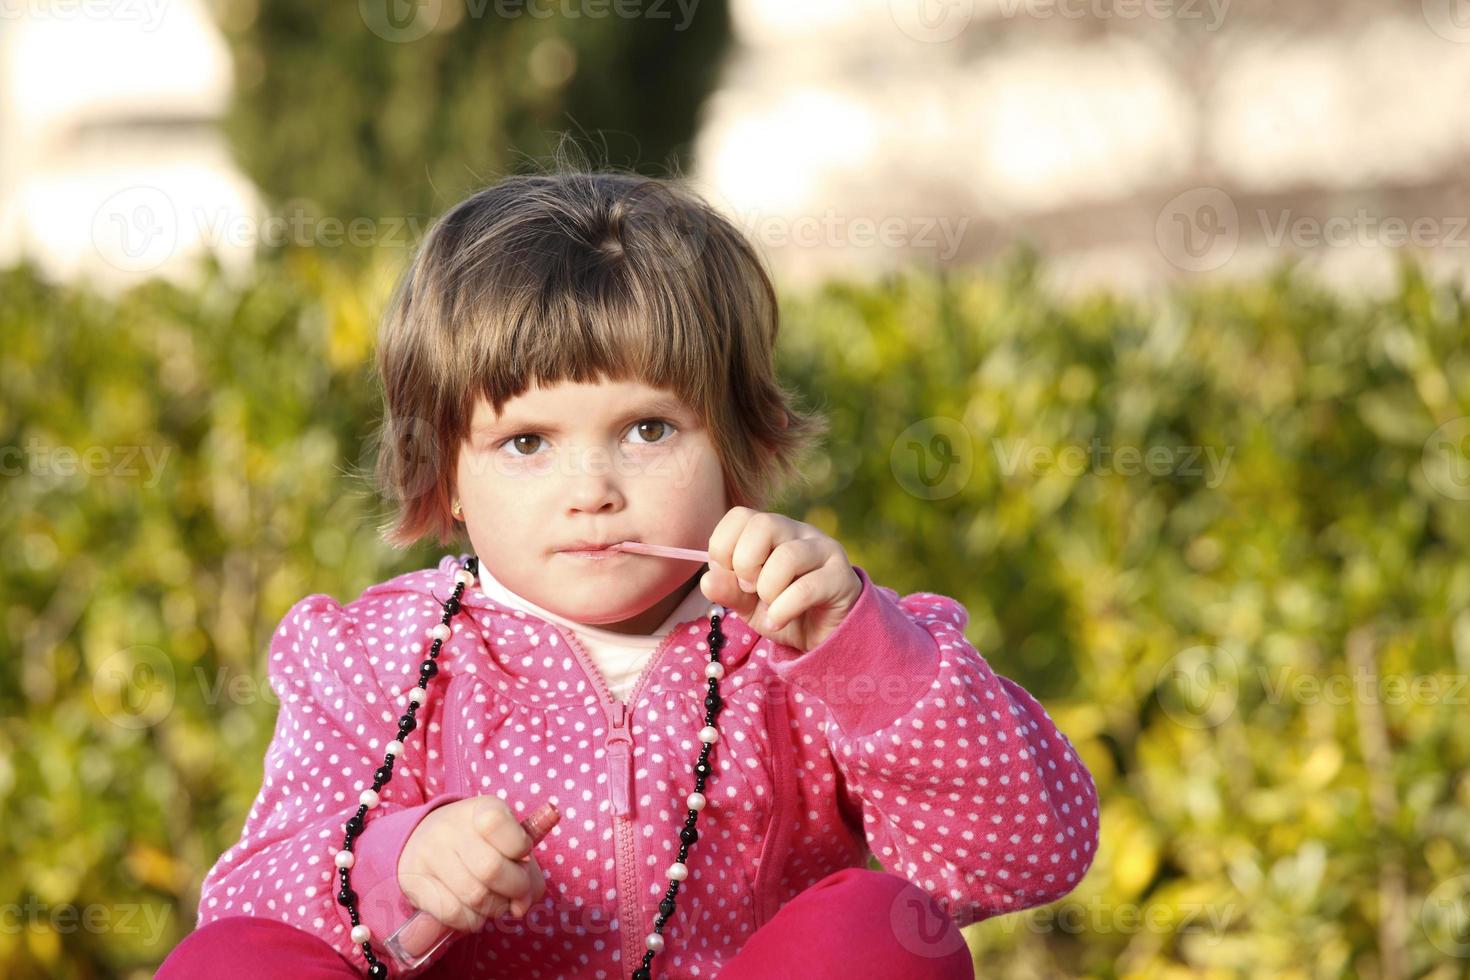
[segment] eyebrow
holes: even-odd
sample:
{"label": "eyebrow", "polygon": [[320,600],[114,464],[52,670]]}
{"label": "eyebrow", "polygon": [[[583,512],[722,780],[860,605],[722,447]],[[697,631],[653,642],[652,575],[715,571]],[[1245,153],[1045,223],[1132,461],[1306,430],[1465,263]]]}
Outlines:
{"label": "eyebrow", "polygon": [[[485,422],[472,427],[472,433],[478,435],[492,434],[500,432],[531,432],[553,434],[560,434],[562,428],[555,422],[537,421],[529,418],[519,419],[510,415],[496,422]],[[684,416],[688,411],[680,399],[664,396],[642,403],[637,407],[621,414],[615,421],[620,425],[652,415]]]}

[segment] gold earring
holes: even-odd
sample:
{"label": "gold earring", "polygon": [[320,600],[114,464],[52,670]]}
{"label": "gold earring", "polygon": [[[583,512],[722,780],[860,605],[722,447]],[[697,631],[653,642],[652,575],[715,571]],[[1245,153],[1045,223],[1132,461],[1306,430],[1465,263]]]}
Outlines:
{"label": "gold earring", "polygon": [[455,518],[462,518],[462,507],[459,500],[454,500],[452,507],[452,513]]}

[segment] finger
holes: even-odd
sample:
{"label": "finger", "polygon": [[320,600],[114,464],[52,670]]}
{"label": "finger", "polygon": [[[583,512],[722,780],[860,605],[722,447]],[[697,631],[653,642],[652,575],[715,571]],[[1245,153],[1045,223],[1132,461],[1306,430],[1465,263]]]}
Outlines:
{"label": "finger", "polygon": [[541,900],[545,892],[545,879],[540,867],[534,858],[529,858],[525,864],[531,883],[531,887],[528,894],[511,902],[510,907],[512,914],[519,918],[524,916],[530,907]]}
{"label": "finger", "polygon": [[775,548],[784,541],[794,537],[790,525],[794,523],[779,515],[762,512],[756,514],[746,523],[734,548],[730,567],[741,580],[751,584],[751,592],[758,593],[761,574],[765,565]]}
{"label": "finger", "polygon": [[774,549],[762,568],[757,585],[757,595],[768,602],[768,611],[793,582],[810,572],[821,568],[830,556],[830,550],[825,546],[823,538],[796,538],[781,543]]}
{"label": "finger", "polygon": [[806,573],[784,588],[767,610],[766,621],[772,629],[779,630],[812,608],[837,597],[842,576],[833,573],[832,565],[825,564],[814,570]]}
{"label": "finger", "polygon": [[527,856],[534,846],[534,842],[504,801],[494,796],[481,796],[472,821],[480,839],[494,847],[499,853],[512,860],[519,860]]}
{"label": "finger", "polygon": [[438,853],[435,872],[459,902],[468,907],[475,909],[482,907],[493,890],[475,871],[465,863],[455,845]]}
{"label": "finger", "polygon": [[747,522],[759,512],[747,507],[735,507],[728,510],[718,523],[710,536],[707,549],[711,566],[718,565],[727,569],[733,568],[733,553],[736,545]]}
{"label": "finger", "polygon": [[522,896],[529,892],[531,884],[529,875],[524,864],[508,857],[497,850],[493,845],[473,837],[465,837],[454,842],[453,846],[466,869],[480,882],[493,891],[510,899]]}
{"label": "finger", "polygon": [[738,584],[734,573],[728,569],[712,565],[700,580],[701,591],[712,602],[721,604],[738,616],[749,622],[759,601],[757,594],[743,591]]}
{"label": "finger", "polygon": [[[484,921],[499,915],[508,908],[511,899],[485,880],[463,857],[456,847],[453,853],[459,864],[459,870],[450,882],[459,898],[479,921],[474,930],[482,929]],[[502,858],[504,864],[514,864]]]}
{"label": "finger", "polygon": [[454,886],[426,875],[426,882],[421,886],[427,892],[411,902],[416,908],[420,909],[444,926],[462,932],[476,932],[483,928],[485,919],[477,910],[464,902],[455,892]]}

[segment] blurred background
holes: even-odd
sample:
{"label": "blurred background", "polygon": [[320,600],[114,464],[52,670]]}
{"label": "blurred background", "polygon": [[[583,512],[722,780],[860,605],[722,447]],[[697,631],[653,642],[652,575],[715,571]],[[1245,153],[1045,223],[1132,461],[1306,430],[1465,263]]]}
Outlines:
{"label": "blurred background", "polygon": [[264,678],[266,638],[293,601],[319,591],[343,599],[451,549],[392,550],[376,533],[388,510],[362,478],[381,408],[370,360],[386,292],[433,218],[466,195],[575,141],[598,163],[684,178],[758,244],[782,293],[781,373],[831,418],[832,435],[782,512],[827,530],[884,585],[956,596],[970,609],[969,637],[996,670],[1031,689],[1083,755],[1103,798],[1101,850],[1086,880],[1059,902],[967,927],[979,977],[1458,977],[1470,975],[1470,497],[1470,2],[1190,0],[386,0],[313,5],[266,0],[0,0],[0,868],[0,976],[144,978],[193,925],[200,878],[238,834],[256,790],[277,704]]}

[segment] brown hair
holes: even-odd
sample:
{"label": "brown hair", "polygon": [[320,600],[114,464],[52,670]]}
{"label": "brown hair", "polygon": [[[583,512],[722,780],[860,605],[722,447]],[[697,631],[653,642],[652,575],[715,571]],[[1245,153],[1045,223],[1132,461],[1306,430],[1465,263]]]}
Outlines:
{"label": "brown hair", "polygon": [[431,535],[446,546],[461,530],[450,512],[459,447],[468,435],[473,406],[481,395],[500,413],[507,401],[530,388],[566,381],[633,380],[675,392],[700,418],[720,459],[729,504],[763,509],[788,488],[807,450],[829,429],[825,417],[800,411],[773,371],[779,318],[775,289],[756,252],[737,228],[681,183],[613,170],[589,171],[557,162],[552,172],[507,177],[460,202],[434,222],[396,286],[383,320],[376,360],[386,406],[378,441],[375,481],[397,510],[380,529],[389,542],[403,549]]}

